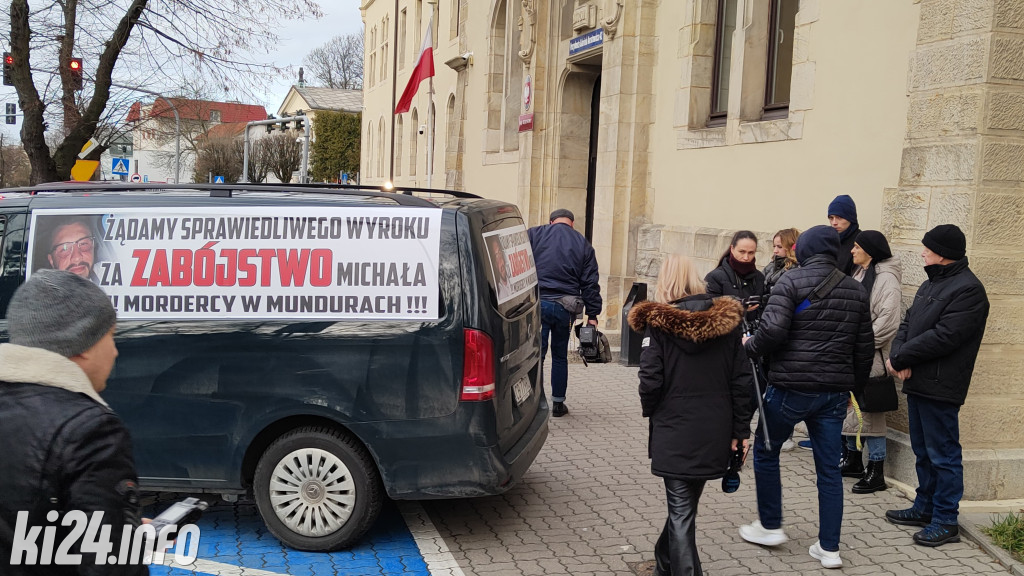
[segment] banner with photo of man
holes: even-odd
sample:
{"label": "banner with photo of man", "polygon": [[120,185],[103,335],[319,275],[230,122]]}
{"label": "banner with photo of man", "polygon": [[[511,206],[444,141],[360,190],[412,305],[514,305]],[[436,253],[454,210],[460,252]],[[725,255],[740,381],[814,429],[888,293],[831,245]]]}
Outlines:
{"label": "banner with photo of man", "polygon": [[522,225],[482,234],[487,250],[487,254],[493,275],[498,305],[532,289],[537,283],[537,274],[532,250],[526,228]]}
{"label": "banner with photo of man", "polygon": [[216,216],[207,208],[40,209],[33,211],[29,249],[29,271],[52,267],[78,274],[95,282],[109,295],[120,319],[324,319],[437,320],[438,314],[441,209],[410,207],[218,207]]}

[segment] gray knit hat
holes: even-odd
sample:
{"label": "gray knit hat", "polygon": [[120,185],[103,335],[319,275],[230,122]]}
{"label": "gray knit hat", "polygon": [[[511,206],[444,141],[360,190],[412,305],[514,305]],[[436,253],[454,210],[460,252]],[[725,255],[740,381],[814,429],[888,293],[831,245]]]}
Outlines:
{"label": "gray knit hat", "polygon": [[49,269],[44,269],[33,273],[29,279],[17,289],[10,301],[7,314],[10,344],[45,349],[69,358],[84,352],[100,341],[116,323],[116,313],[107,295],[91,281],[69,272]]}

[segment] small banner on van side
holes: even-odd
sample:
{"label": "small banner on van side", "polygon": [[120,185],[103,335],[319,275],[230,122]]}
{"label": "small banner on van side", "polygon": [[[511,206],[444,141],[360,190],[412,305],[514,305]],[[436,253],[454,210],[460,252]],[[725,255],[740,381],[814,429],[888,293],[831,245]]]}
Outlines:
{"label": "small banner on van side", "polygon": [[214,209],[193,207],[35,210],[32,217],[28,269],[61,268],[91,279],[108,294],[120,319],[134,319],[433,320],[438,318],[441,209],[406,207],[218,207]]}
{"label": "small banner on van side", "polygon": [[522,225],[511,227],[483,234],[493,278],[498,304],[503,303],[532,289],[537,283],[537,275],[532,250],[526,228]]}

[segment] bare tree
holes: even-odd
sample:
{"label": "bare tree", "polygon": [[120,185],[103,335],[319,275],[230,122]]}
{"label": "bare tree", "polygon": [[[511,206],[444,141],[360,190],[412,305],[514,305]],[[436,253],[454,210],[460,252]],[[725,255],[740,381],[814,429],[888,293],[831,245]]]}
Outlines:
{"label": "bare tree", "polygon": [[297,141],[297,132],[293,132],[276,134],[262,138],[259,141],[265,148],[269,168],[281,182],[290,182],[294,172],[300,169],[302,154],[302,144]]}
{"label": "bare tree", "polygon": [[29,165],[27,156],[20,146],[10,144],[6,134],[0,133],[0,188],[19,186],[25,186],[29,184]]}
{"label": "bare tree", "polygon": [[210,174],[224,177],[225,182],[237,182],[242,174],[242,158],[240,154],[241,147],[236,138],[230,137],[210,137],[202,140],[199,145],[195,167],[194,181],[199,182],[205,182]]}
{"label": "bare tree", "polygon": [[[82,146],[95,134],[120,86],[145,86],[150,90],[169,93],[164,87],[177,84],[177,79],[192,77],[212,78],[224,90],[248,95],[263,88],[265,73],[279,70],[251,59],[254,52],[269,53],[278,43],[273,31],[282,19],[319,18],[323,13],[315,0],[176,0],[172,2],[89,0],[37,0],[31,8],[28,0],[11,0],[10,11],[10,50],[13,60],[13,81],[24,115],[20,138],[30,161],[32,182],[66,180]],[[73,57],[83,57],[86,90],[76,90],[73,74],[66,63]],[[45,139],[51,123],[60,128],[50,131],[62,135],[58,144],[51,148]],[[95,159],[103,150],[102,145],[93,154]]]}
{"label": "bare tree", "polygon": [[335,37],[323,45],[312,50],[305,58],[304,63],[314,78],[325,87],[347,89],[361,89],[363,77],[364,43],[363,33],[359,32]]}
{"label": "bare tree", "polygon": [[[258,138],[250,143],[250,152],[248,166],[248,173],[247,177],[249,182],[260,183],[265,181],[271,168],[271,163],[270,150],[268,144],[269,137],[265,138]],[[244,163],[244,139],[240,138],[235,140],[236,146],[236,154],[240,162]]]}

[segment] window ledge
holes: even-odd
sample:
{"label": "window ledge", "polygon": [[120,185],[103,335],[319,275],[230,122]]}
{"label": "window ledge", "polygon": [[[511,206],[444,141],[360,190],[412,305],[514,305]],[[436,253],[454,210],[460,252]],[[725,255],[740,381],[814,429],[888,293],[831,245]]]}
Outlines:
{"label": "window ledge", "polygon": [[715,127],[699,129],[677,129],[677,150],[699,149],[706,148],[718,147],[727,145],[726,136],[726,126]]}
{"label": "window ledge", "polygon": [[802,139],[802,135],[804,119],[804,111],[791,111],[787,118],[746,122],[740,122],[738,128],[738,143],[743,144],[797,140]]}
{"label": "window ledge", "polygon": [[520,158],[518,149],[511,151],[503,151],[497,152],[489,151],[485,151],[483,155],[482,162],[483,165],[513,164],[518,163]]}

